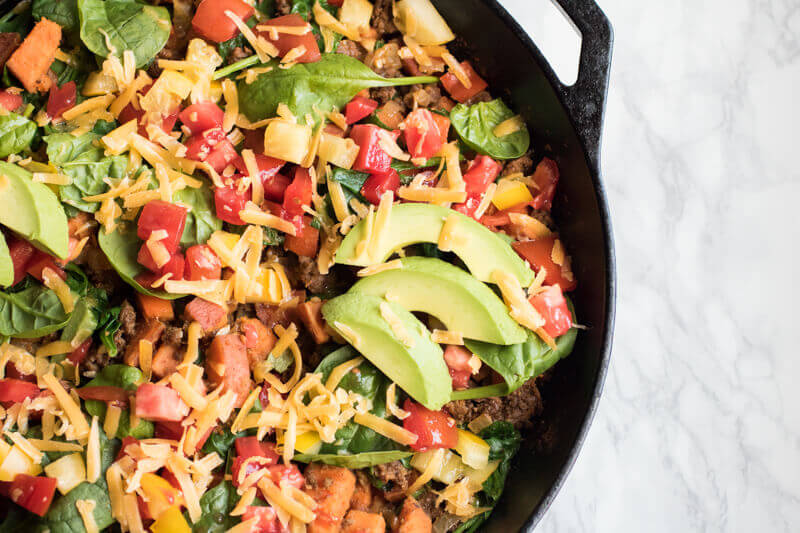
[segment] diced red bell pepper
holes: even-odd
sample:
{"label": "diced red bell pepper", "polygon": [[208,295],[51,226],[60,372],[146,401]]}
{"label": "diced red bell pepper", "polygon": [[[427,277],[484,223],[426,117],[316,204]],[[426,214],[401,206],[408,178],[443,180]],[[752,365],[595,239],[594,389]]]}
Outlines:
{"label": "diced red bell pepper", "polygon": [[295,220],[300,220],[302,225],[296,236],[286,235],[284,241],[284,246],[286,250],[291,251],[302,257],[316,257],[319,244],[319,231],[311,225],[311,218],[308,216],[298,216]]}
{"label": "diced red bell pepper", "polygon": [[146,241],[153,231],[162,230],[167,231],[167,236],[161,241],[171,254],[177,251],[180,240],[184,231],[187,214],[187,209],[179,205],[159,200],[154,200],[147,203],[143,208],[138,221],[137,236],[141,239]]}
{"label": "diced red bell pepper", "polygon": [[242,521],[246,522],[257,517],[258,520],[251,529],[249,533],[283,533],[285,529],[280,522],[274,509],[268,506],[248,506],[242,516]]}
{"label": "diced red bell pepper", "polygon": [[196,32],[206,39],[218,43],[228,41],[240,33],[237,26],[224,12],[231,11],[244,22],[254,14],[254,7],[240,0],[203,0],[198,6],[192,21],[192,26]]}
{"label": "diced red bell pepper", "polygon": [[378,108],[378,102],[372,99],[360,96],[356,96],[345,106],[345,115],[347,124],[353,124],[372,114]]}
{"label": "diced red bell pepper", "polygon": [[411,414],[403,422],[403,427],[418,436],[417,442],[410,447],[416,451],[424,451],[436,448],[452,448],[457,444],[458,436],[455,420],[442,411],[433,411],[406,398],[403,408]]}
{"label": "diced red bell pepper", "polygon": [[535,209],[540,209],[549,212],[551,208],[559,178],[559,170],[556,162],[549,158],[545,157],[537,166],[532,178],[537,187],[537,193],[530,205]]}
{"label": "diced red bell pepper", "polygon": [[173,422],[181,421],[188,413],[188,407],[182,400],[177,392],[168,386],[146,383],[141,385],[137,388],[135,405],[136,407],[136,416],[147,420]]}
{"label": "diced red bell pepper", "polygon": [[7,88],[6,90],[0,91],[0,106],[4,107],[8,111],[14,111],[21,107],[24,103],[22,98],[20,94],[11,93]]}
{"label": "diced red bell pepper", "polygon": [[110,386],[88,386],[76,389],[79,397],[84,400],[96,400],[106,402],[115,402],[115,403],[127,405],[129,400],[129,392],[120,387]]}
{"label": "diced red bell pepper", "polygon": [[131,436],[126,436],[122,438],[120,449],[115,458],[115,461],[117,461],[126,455],[130,456],[128,448],[129,446],[138,445],[139,440]]}
{"label": "diced red bell pepper", "polygon": [[[251,200],[251,189],[240,191],[236,183],[225,187],[218,187],[214,189],[215,205],[216,214],[219,219],[234,225],[244,225],[245,223],[238,214],[244,209],[247,202]],[[239,178],[234,180],[234,182],[238,181]]]}
{"label": "diced red bell pepper", "polygon": [[137,255],[137,262],[144,267],[156,274],[160,274],[161,269],[156,263],[147,245],[143,243],[141,246]]}
{"label": "diced red bell pepper", "polygon": [[27,273],[27,267],[33,257],[34,257],[36,250],[28,241],[14,237],[8,236],[7,242],[14,269],[14,275],[13,286],[23,280]]}
{"label": "diced red bell pepper", "polygon": [[553,338],[563,335],[572,327],[572,318],[565,298],[559,285],[556,284],[547,288],[531,297],[530,302],[533,306],[546,321],[543,327],[544,331]]}
{"label": "diced red bell pepper", "polygon": [[444,359],[452,379],[452,385],[454,390],[461,390],[467,388],[472,374],[472,369],[469,364],[473,354],[468,350],[461,346],[453,345],[448,345],[444,352]]}
{"label": "diced red bell pepper", "polygon": [[74,365],[78,365],[85,359],[92,344],[92,339],[90,338],[84,341],[67,356],[67,359]]}
{"label": "diced red bell pepper", "polygon": [[200,244],[189,247],[186,251],[186,255],[185,278],[190,281],[207,280],[219,280],[221,277],[221,261],[214,251],[208,246],[204,244]]}
{"label": "diced red bell pepper", "polygon": [[297,14],[290,14],[267,20],[261,24],[275,26],[307,27],[308,31],[302,35],[296,35],[280,32],[277,34],[277,39],[273,39],[273,35],[268,31],[259,29],[260,24],[255,28],[256,34],[264,38],[276,46],[281,57],[285,55],[291,50],[299,46],[303,46],[306,52],[294,60],[298,63],[310,63],[318,61],[321,56],[318,44],[316,38],[312,32],[310,24]]}
{"label": "diced red bell pepper", "polygon": [[185,156],[189,159],[208,163],[216,172],[221,173],[226,166],[236,159],[237,155],[236,149],[227,137],[222,129],[214,128],[193,136],[189,138],[186,144],[187,151]]}
{"label": "diced red bell pepper", "polygon": [[544,283],[547,285],[554,285],[558,284],[562,290],[567,291],[573,290],[577,285],[576,279],[567,279],[564,274],[562,266],[556,264],[552,258],[552,251],[556,240],[556,236],[549,236],[529,241],[516,242],[511,245],[519,255],[530,264],[533,269],[538,273],[543,267],[546,271]]}
{"label": "diced red bell pepper", "polygon": [[295,217],[304,214],[303,207],[311,204],[313,183],[307,168],[297,167],[294,174],[294,178],[286,190],[282,207],[288,217]]}
{"label": "diced red bell pepper", "polygon": [[473,217],[476,210],[481,203],[482,197],[488,187],[498,176],[502,168],[500,164],[489,157],[484,155],[478,155],[469,168],[463,177],[467,194],[467,200],[463,203],[454,205],[453,209],[469,216]]}
{"label": "diced red bell pepper", "polygon": [[404,121],[403,132],[407,148],[412,158],[430,158],[440,150],[445,140],[442,135],[439,125],[435,119],[433,113],[427,109],[419,108],[408,115]]}
{"label": "diced red bell pepper", "polygon": [[[272,201],[279,202],[283,202],[286,189],[291,183],[290,179],[279,172],[286,162],[279,159],[256,153],[255,157],[259,175],[261,179],[264,193],[264,198]],[[231,162],[242,175],[250,175],[244,162],[243,158],[239,156]]]}
{"label": "diced red bell pepper", "polygon": [[[380,137],[382,128],[372,124],[357,124],[351,128],[350,136],[360,148],[359,153],[353,166],[354,170],[371,173],[382,173],[387,172],[390,168],[392,159],[390,155],[384,151],[380,144]],[[394,131],[390,133],[394,139],[398,139],[400,132]]]}
{"label": "diced red bell pepper", "polygon": [[21,403],[27,398],[34,398],[39,394],[40,390],[38,386],[34,383],[16,379],[6,378],[0,380],[0,402]]}
{"label": "diced red bell pepper", "polygon": [[263,382],[258,398],[263,410],[269,405],[269,385],[267,382]]}
{"label": "diced red bell pepper", "polygon": [[454,99],[462,104],[466,102],[488,87],[487,82],[480,77],[475,71],[469,61],[464,61],[460,64],[472,86],[468,88],[463,85],[453,73],[449,72],[440,77],[440,81],[443,86]]}
{"label": "diced red bell pepper", "polygon": [[207,130],[215,128],[221,128],[223,123],[224,112],[215,102],[200,102],[187,106],[184,110],[179,113],[178,117],[183,124],[194,134],[199,134]]}
{"label": "diced red bell pepper", "polygon": [[401,185],[401,181],[399,175],[396,170],[390,168],[388,172],[377,174],[371,174],[364,183],[360,191],[362,195],[371,203],[375,205],[379,204],[381,196],[387,191],[396,192]]}
{"label": "diced red bell pepper", "polygon": [[59,88],[55,84],[51,85],[47,105],[47,114],[51,119],[55,119],[61,117],[62,113],[74,107],[77,97],[77,90],[75,81],[71,81],[64,84]]}
{"label": "diced red bell pepper", "polygon": [[177,252],[171,256],[170,260],[161,268],[161,275],[172,274],[169,279],[174,281],[177,280],[182,280],[184,276],[185,266],[184,254]]}
{"label": "diced red bell pepper", "polygon": [[5,377],[18,380],[34,383],[36,383],[37,379],[35,374],[25,374],[20,371],[15,364],[9,361],[5,367]]}
{"label": "diced red bell pepper", "polygon": [[432,111],[433,118],[437,125],[443,140],[443,142],[447,142],[449,131],[451,124],[449,117]]}
{"label": "diced red bell pepper", "polygon": [[[145,138],[149,138],[146,129],[147,124],[144,121],[145,112],[141,109],[135,109],[132,104],[128,104],[120,113],[119,118],[119,123],[124,124],[132,120],[136,120],[138,125],[137,132]],[[173,112],[161,118],[161,122],[159,125],[163,131],[168,133],[172,131],[178,118],[178,109],[176,108]]]}
{"label": "diced red bell pepper", "polygon": [[24,474],[17,474],[11,484],[9,491],[9,497],[14,503],[39,516],[43,516],[48,510],[53,500],[57,483],[57,479],[40,476],[32,476]]}
{"label": "diced red bell pepper", "polygon": [[43,282],[43,271],[46,269],[50,269],[56,273],[60,277],[65,280],[66,278],[66,274],[62,268],[56,263],[53,257],[41,251],[37,250],[28,264],[26,268],[28,274],[29,274],[41,282]]}
{"label": "diced red bell pepper", "polygon": [[153,272],[145,271],[135,276],[133,279],[143,287],[147,289],[154,289],[153,285],[161,276],[158,274]]}
{"label": "diced red bell pepper", "polygon": [[184,427],[180,421],[173,422],[161,421],[155,423],[154,427],[155,437],[165,439],[178,441],[182,438]]}
{"label": "diced red bell pepper", "polygon": [[[234,486],[238,486],[240,477],[244,478],[254,472],[277,464],[279,457],[276,452],[273,444],[261,442],[255,437],[240,437],[235,440],[236,455],[232,464],[232,481]],[[264,462],[254,462],[248,463],[245,467],[245,462],[252,457],[260,457],[264,459]],[[242,467],[246,468],[245,473],[240,474]]]}

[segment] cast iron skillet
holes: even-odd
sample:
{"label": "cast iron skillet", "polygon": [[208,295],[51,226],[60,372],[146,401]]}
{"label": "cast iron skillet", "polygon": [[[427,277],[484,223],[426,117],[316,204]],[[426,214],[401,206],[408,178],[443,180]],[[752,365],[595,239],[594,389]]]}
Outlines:
{"label": "cast iron skillet", "polygon": [[[502,95],[512,109],[524,116],[531,131],[535,155],[548,155],[557,161],[561,175],[553,214],[572,259],[579,288],[572,294],[580,323],[590,328],[579,333],[573,355],[557,364],[552,382],[541,388],[545,404],[544,420],[521,450],[509,476],[504,495],[484,529],[488,531],[532,530],[552,502],[576,458],[598,404],[611,351],[615,301],[615,265],[611,225],[603,186],[600,179],[600,142],[613,39],[610,22],[593,0],[555,0],[583,35],[577,82],[569,88],[561,83],[537,47],[519,25],[496,0],[436,0],[435,4],[458,37],[459,57],[473,58],[476,68],[487,80],[494,96]],[[541,431],[547,435],[546,444],[542,444]]]}

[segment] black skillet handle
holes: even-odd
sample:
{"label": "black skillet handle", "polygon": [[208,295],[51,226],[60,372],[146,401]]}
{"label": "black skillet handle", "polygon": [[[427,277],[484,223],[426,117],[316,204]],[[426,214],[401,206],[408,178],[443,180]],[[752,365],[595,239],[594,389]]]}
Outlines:
{"label": "black skillet handle", "polygon": [[582,40],[577,81],[571,86],[557,84],[562,100],[574,121],[592,166],[598,171],[600,164],[600,151],[605,103],[609,80],[613,39],[613,30],[609,21],[594,0],[554,0],[581,32]]}

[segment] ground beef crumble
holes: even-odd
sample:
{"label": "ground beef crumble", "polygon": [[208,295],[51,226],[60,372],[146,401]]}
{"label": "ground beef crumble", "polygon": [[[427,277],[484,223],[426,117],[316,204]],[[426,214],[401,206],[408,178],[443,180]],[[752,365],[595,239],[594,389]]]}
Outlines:
{"label": "ground beef crumble", "polygon": [[534,377],[517,390],[509,395],[501,398],[494,397],[471,400],[456,400],[445,405],[444,409],[455,419],[458,424],[467,424],[482,414],[487,414],[493,421],[500,420],[508,421],[518,428],[530,426],[531,418],[540,414],[542,410],[542,399]]}
{"label": "ground beef crumble", "polygon": [[378,32],[378,38],[382,38],[386,35],[396,33],[398,30],[393,21],[392,6],[392,0],[375,0],[371,22],[371,26]]}
{"label": "ground beef crumble", "polygon": [[403,500],[409,487],[411,486],[418,476],[417,472],[411,469],[406,468],[400,461],[393,461],[393,462],[377,465],[372,468],[372,474],[378,481],[382,489],[383,495],[386,500],[390,502],[398,502]]}

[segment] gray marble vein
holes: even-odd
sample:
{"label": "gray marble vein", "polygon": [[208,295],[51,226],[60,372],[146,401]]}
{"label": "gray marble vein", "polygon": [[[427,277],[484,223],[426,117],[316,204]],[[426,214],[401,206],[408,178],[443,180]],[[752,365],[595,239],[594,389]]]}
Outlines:
{"label": "gray marble vein", "polygon": [[[618,316],[614,354],[600,410],[572,474],[540,526],[542,532],[800,531],[800,338],[794,305],[800,296],[794,275],[800,274],[796,244],[800,235],[800,104],[800,3],[796,0],[674,0],[670,2],[598,1],[615,26],[615,52],[602,157],[616,237],[619,271]],[[540,23],[543,0],[504,0],[505,6],[536,39],[558,38]]]}

